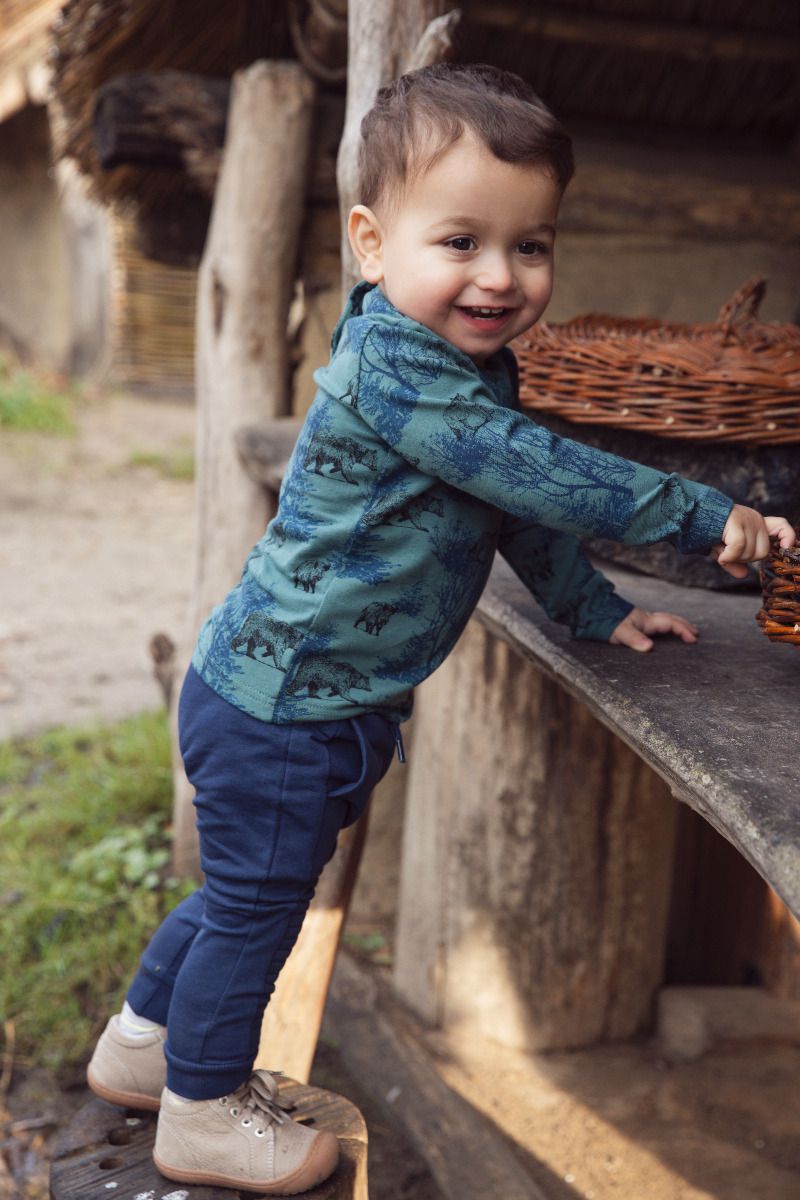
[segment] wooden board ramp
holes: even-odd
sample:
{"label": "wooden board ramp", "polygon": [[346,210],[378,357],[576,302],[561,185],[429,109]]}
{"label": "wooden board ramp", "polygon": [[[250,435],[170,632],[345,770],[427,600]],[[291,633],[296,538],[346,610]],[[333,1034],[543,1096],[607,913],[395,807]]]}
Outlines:
{"label": "wooden board ramp", "polygon": [[[156,1114],[124,1109],[96,1098],[82,1108],[61,1134],[54,1151],[50,1179],[50,1200],[153,1200],[258,1200],[259,1193],[209,1186],[194,1186],[170,1181],[160,1174],[151,1159],[156,1127]],[[294,1105],[293,1119],[312,1124],[315,1129],[332,1131],[340,1141],[340,1163],[333,1175],[321,1185],[302,1194],[308,1200],[367,1200],[367,1132],[363,1116],[352,1103],[332,1092],[284,1079],[280,1080],[280,1094]]]}

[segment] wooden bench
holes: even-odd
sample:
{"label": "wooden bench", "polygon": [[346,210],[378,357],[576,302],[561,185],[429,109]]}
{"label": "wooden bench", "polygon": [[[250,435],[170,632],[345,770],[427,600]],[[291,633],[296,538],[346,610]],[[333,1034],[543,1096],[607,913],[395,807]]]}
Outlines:
{"label": "wooden bench", "polygon": [[[794,751],[799,660],[795,649],[768,643],[754,621],[759,595],[690,589],[610,568],[622,594],[647,608],[679,611],[703,630],[696,646],[665,638],[647,655],[571,639],[568,630],[549,621],[506,565],[498,560],[475,616],[450,658],[417,690],[414,751],[410,757],[395,979],[397,990],[419,1015],[445,1029],[453,1025],[524,1050],[552,1049],[628,1037],[651,1026],[654,997],[665,980],[665,957],[673,955],[672,982],[763,982],[780,994],[797,997],[800,899],[800,764]],[[691,978],[691,971],[727,954],[718,979]],[[667,946],[667,929],[688,944]]]}
{"label": "wooden bench", "polygon": [[[166,1180],[153,1165],[152,1154],[156,1125],[156,1114],[123,1109],[97,1099],[84,1106],[63,1132],[54,1150],[50,1183],[51,1200],[184,1200],[237,1200],[246,1194],[257,1200],[257,1194],[215,1187],[183,1185]],[[310,1122],[319,1130],[329,1130],[339,1138],[341,1158],[335,1173],[322,1185],[303,1194],[310,1200],[367,1200],[367,1135],[364,1120],[357,1108],[339,1095],[287,1079],[281,1083],[280,1092],[294,1104],[293,1119]]]}

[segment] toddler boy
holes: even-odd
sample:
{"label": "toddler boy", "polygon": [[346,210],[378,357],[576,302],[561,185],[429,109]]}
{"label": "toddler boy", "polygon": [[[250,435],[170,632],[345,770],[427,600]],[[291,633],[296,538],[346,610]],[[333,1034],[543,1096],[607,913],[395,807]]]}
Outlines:
{"label": "toddler boy", "polygon": [[350,240],[362,272],[334,334],[332,353],[288,468],[276,517],[246,562],[241,580],[202,628],[180,700],[181,748],[194,787],[205,885],[170,914],[145,951],[122,1013],[111,1019],[88,1070],[91,1087],[111,1101],[161,1110],[154,1158],[169,1179],[284,1194],[304,1191],[325,1178],[337,1164],[336,1139],[295,1124],[280,1107],[272,1074],[252,1071],[265,1004],[341,828],[356,820],[401,742],[398,726],[410,715],[413,688],[442,662],[473,612],[498,549],[553,619],[568,623],[574,634],[647,650],[658,632],[695,642],[698,630],[679,615],[643,611],[620,597],[580,550],[579,535],[590,534],[638,545],[667,538],[684,551],[717,551],[720,563],[734,574],[767,552],[770,533],[788,547],[795,540],[788,524],[734,504],[718,491],[557,437],[520,412],[510,340],[537,322],[550,299],[557,213],[573,165],[569,137],[523,81],[488,67],[450,65],[413,72],[382,91],[362,127],[360,200],[349,216]]}

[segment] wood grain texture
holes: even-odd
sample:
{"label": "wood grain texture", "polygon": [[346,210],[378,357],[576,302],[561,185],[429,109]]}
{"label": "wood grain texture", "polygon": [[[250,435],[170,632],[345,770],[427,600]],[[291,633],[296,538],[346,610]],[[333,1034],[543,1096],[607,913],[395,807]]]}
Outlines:
{"label": "wood grain texture", "polygon": [[473,622],[446,663],[418,690],[415,751],[411,764],[403,854],[395,979],[399,993],[424,1018],[446,1028],[459,1026],[523,1050],[553,1049],[630,1036],[648,1025],[653,995],[662,975],[676,809],[667,785],[581,705],[491,633]]}
{"label": "wood grain texture", "polygon": [[342,225],[341,234],[342,290],[345,295],[360,276],[349,245],[346,227],[350,210],[358,201],[358,148],[362,118],[372,106],[378,89],[399,75],[424,54],[426,63],[433,61],[431,54],[444,55],[455,18],[443,33],[438,25],[428,39],[424,36],[430,24],[442,15],[447,7],[445,0],[351,0],[348,5],[348,83],[345,122],[337,159],[337,181]]}
{"label": "wood grain texture", "polygon": [[[51,1200],[104,1200],[110,1195],[126,1200],[145,1195],[150,1200],[171,1200],[179,1195],[191,1196],[191,1200],[237,1200],[245,1193],[215,1186],[191,1186],[184,1191],[180,1184],[165,1180],[152,1162],[157,1116],[120,1108],[95,1099],[81,1110],[61,1134],[53,1154],[50,1184]],[[280,1093],[294,1105],[293,1118],[334,1133],[339,1140],[341,1158],[337,1170],[329,1180],[304,1194],[310,1200],[367,1200],[367,1133],[364,1119],[357,1108],[340,1095],[285,1079],[280,1082]],[[246,1193],[257,1200],[258,1193]]]}
{"label": "wood grain texture", "polygon": [[405,1019],[399,1006],[383,993],[379,996],[374,979],[354,965],[346,954],[339,957],[326,1020],[340,1044],[347,1067],[403,1128],[427,1164],[446,1200],[546,1200],[547,1194],[513,1152],[504,1133],[449,1087],[438,1073],[429,1053],[422,1047],[412,1022]]}
{"label": "wood grain texture", "polygon": [[[298,63],[258,62],[234,76],[225,146],[206,246],[198,277],[196,354],[197,416],[196,471],[196,523],[192,609],[183,656],[186,662],[200,624],[238,578],[247,553],[263,533],[272,510],[266,491],[246,473],[234,443],[238,428],[289,413],[287,321],[296,270],[297,247],[305,190],[314,89]],[[186,785],[175,744],[174,865],[179,874],[196,874],[198,857],[190,788]]]}

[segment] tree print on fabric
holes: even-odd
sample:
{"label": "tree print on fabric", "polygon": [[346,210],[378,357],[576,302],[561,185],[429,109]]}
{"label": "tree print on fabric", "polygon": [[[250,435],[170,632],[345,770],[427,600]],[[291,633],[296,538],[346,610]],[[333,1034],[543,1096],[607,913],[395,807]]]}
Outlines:
{"label": "tree print on fabric", "polygon": [[289,538],[304,542],[312,540],[321,523],[313,508],[313,496],[309,493],[304,465],[310,443],[325,427],[329,420],[329,400],[313,404],[307,415],[289,462],[280,493],[278,514],[268,528],[268,539],[281,545]]}
{"label": "tree print on fabric", "polygon": [[434,670],[448,653],[475,606],[487,579],[492,555],[484,566],[476,557],[476,552],[485,554],[485,547],[469,528],[459,521],[441,533],[433,535],[432,540],[435,557],[444,569],[435,578],[435,587],[426,597],[427,618],[417,634],[411,636],[396,657],[381,659],[375,674],[377,678],[388,678],[412,685],[418,683]]}
{"label": "tree print on fabric", "polygon": [[400,324],[373,329],[365,340],[361,353],[358,392],[358,408],[369,414],[376,430],[390,445],[397,446],[402,438],[403,430],[411,418],[416,401],[423,391],[437,381],[447,366],[448,357],[439,339],[409,341]]}
{"label": "tree print on fabric", "polygon": [[619,540],[626,532],[635,503],[632,486],[637,465],[612,455],[599,456],[598,452],[575,441],[559,438],[523,415],[500,422],[481,419],[491,407],[485,402],[468,402],[459,397],[457,434],[448,421],[448,430],[437,433],[431,438],[432,468],[459,478],[467,488],[471,480],[483,475],[489,478],[500,506],[520,515],[528,511],[533,518],[545,513],[578,531],[590,531],[595,535]]}

